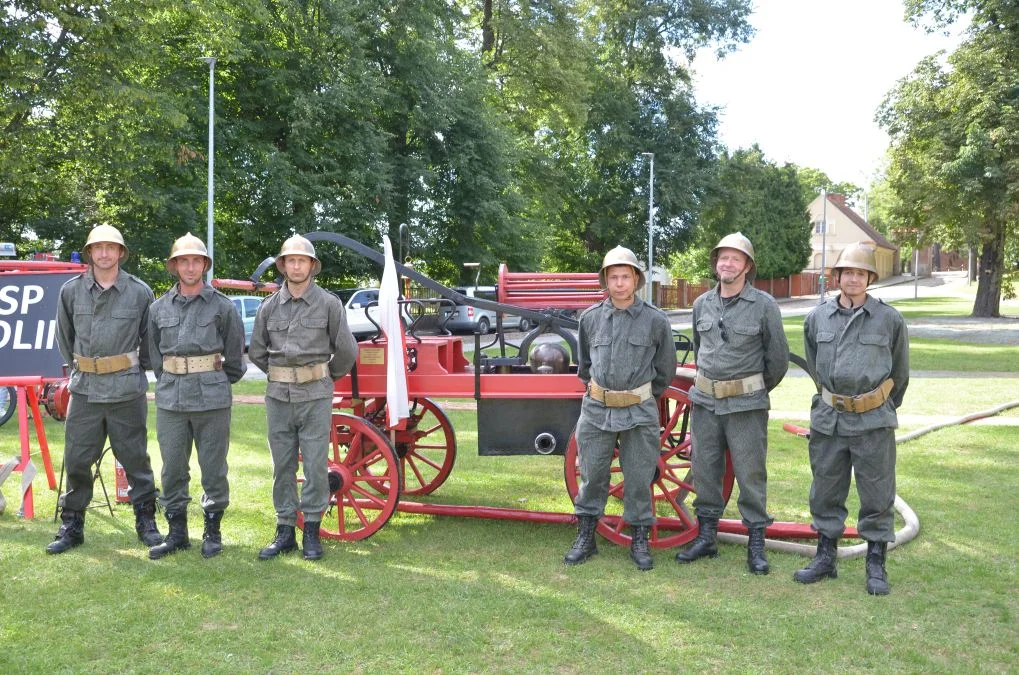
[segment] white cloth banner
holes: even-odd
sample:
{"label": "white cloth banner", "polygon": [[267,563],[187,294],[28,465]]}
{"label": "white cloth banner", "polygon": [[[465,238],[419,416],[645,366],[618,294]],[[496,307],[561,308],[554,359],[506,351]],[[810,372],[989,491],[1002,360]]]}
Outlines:
{"label": "white cloth banner", "polygon": [[380,315],[380,324],[387,339],[386,357],[387,381],[387,428],[392,429],[402,427],[402,421],[409,417],[408,387],[407,380],[405,338],[400,315],[398,279],[390,239],[385,234],[383,240],[385,259],[385,265],[381,282],[378,302]]}

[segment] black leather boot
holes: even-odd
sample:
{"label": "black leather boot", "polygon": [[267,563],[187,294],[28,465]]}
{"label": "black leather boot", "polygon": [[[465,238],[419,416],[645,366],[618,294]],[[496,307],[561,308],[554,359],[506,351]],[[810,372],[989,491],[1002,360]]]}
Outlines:
{"label": "black leather boot", "polygon": [[595,540],[595,532],[598,522],[598,517],[582,515],[577,517],[578,523],[578,534],[570,549],[564,557],[564,564],[569,565],[576,565],[584,563],[592,556],[598,553]]}
{"label": "black leather boot", "polygon": [[641,571],[648,571],[653,569],[653,559],[649,551],[649,540],[650,526],[631,526],[631,537],[630,556],[633,561]]}
{"label": "black leather boot", "polygon": [[769,564],[765,554],[765,527],[749,529],[747,560],[748,571],[756,575],[766,575],[769,571]]}
{"label": "black leather boot", "polygon": [[277,525],[275,539],[259,552],[259,559],[266,560],[273,558],[281,554],[285,554],[297,550],[298,546],[296,539],[294,526],[281,525]]}
{"label": "black leather boot", "polygon": [[204,521],[203,540],[201,553],[204,558],[211,558],[222,552],[222,542],[221,538],[220,525],[223,515],[223,511],[213,512],[206,511],[204,514]]}
{"label": "black leather boot", "polygon": [[323,550],[320,539],[319,522],[305,522],[303,538],[303,558],[306,560],[320,560],[323,556]]}
{"label": "black leather boot", "polygon": [[887,542],[881,542],[867,541],[866,570],[867,574],[866,589],[870,595],[888,595],[890,592],[885,565]]}
{"label": "black leather boot", "polygon": [[158,560],[179,550],[187,550],[190,546],[186,511],[174,514],[167,514],[167,519],[169,526],[169,533],[161,543],[150,548],[148,553],[150,560]]}
{"label": "black leather boot", "polygon": [[837,579],[837,539],[831,539],[820,533],[815,555],[808,565],[794,573],[794,581],[805,584],[814,583],[828,577]]}
{"label": "black leather boot", "polygon": [[704,517],[698,516],[699,533],[689,548],[678,553],[675,558],[678,563],[689,563],[703,557],[715,558],[719,555],[716,543],[718,518]]}
{"label": "black leather boot", "polygon": [[84,519],[84,512],[69,510],[65,508],[61,513],[62,522],[54,541],[47,546],[46,552],[50,554],[59,554],[84,543],[83,527]]}
{"label": "black leather boot", "polygon": [[155,518],[155,500],[153,499],[145,502],[132,504],[136,518],[136,530],[139,540],[147,546],[154,547],[162,542],[163,538],[158,529]]}

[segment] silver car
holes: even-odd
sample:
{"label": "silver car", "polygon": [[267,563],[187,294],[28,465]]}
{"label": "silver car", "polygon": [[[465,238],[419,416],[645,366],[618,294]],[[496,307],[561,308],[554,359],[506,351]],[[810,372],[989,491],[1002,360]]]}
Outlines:
{"label": "silver car", "polygon": [[250,339],[252,334],[255,317],[259,306],[264,298],[259,296],[229,296],[234,305],[241,317],[244,328],[244,345],[245,351],[250,345]]}

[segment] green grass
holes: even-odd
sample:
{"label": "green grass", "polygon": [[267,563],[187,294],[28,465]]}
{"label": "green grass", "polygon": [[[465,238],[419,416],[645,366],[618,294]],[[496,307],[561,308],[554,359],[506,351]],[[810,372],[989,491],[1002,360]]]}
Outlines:
{"label": "green grass", "polygon": [[[862,559],[842,561],[839,578],[804,588],[790,579],[805,558],[771,552],[772,575],[758,578],[745,573],[745,548],[723,544],[721,558],[680,567],[672,561],[673,551],[655,551],[656,570],[639,574],[623,549],[601,539],[599,555],[585,565],[568,569],[560,561],[574,534],[569,526],[398,514],[376,535],[360,543],[327,542],[325,560],[312,564],[294,556],[265,563],[255,558],[275,528],[264,408],[241,404],[234,409],[230,463],[232,503],[223,524],[225,552],[208,561],[198,554],[201,520],[197,502],[190,507],[192,550],[152,562],[134,535],[130,507],[88,512],[85,545],[59,557],[42,552],[57,528],[51,521],[56,499],[40,474],[35,481],[37,519],[26,521],[15,517],[17,473],[3,486],[9,509],[0,519],[0,672],[556,672],[828,672],[844,670],[924,672],[1014,672],[1019,650],[1014,486],[1019,482],[1019,426],[969,426],[944,429],[899,446],[898,492],[920,516],[920,537],[888,555],[892,595],[881,599],[866,595]],[[478,457],[474,413],[449,408],[460,449],[452,477],[428,500],[570,512],[561,457]],[[913,378],[902,415],[937,415],[970,413],[1017,398],[1017,378]],[[805,440],[783,432],[779,419],[770,424],[769,506],[775,518],[807,523],[810,474]],[[772,395],[774,410],[806,411],[813,386],[805,377],[788,377]],[[930,370],[979,371],[984,353],[962,357],[956,343],[931,346],[947,366]],[[18,453],[16,422],[0,427],[0,458]],[[58,472],[63,445],[62,426],[47,417],[45,425]],[[234,388],[237,394],[263,395],[265,382],[243,381]],[[150,407],[150,451],[158,471],[154,408]],[[192,459],[192,496],[200,497],[199,469]],[[856,496],[850,493],[850,524],[855,524]],[[106,460],[106,482],[113,486],[112,462]],[[726,517],[738,517],[733,496]]]}
{"label": "green grass", "polygon": [[[264,440],[264,413],[259,406],[238,406],[231,462],[233,503],[223,524],[227,549],[221,557],[204,561],[195,549],[153,563],[134,537],[130,509],[120,505],[114,518],[94,510],[87,516],[86,545],[56,558],[41,552],[52,535],[53,496],[37,479],[37,520],[0,519],[0,564],[6,577],[0,593],[0,672],[113,671],[242,672],[251,671],[424,672],[659,672],[663,670],[772,672],[852,670],[966,672],[1011,671],[1017,658],[1015,541],[1019,531],[1012,514],[1012,488],[1019,479],[1019,428],[974,427],[946,429],[899,448],[899,492],[922,518],[921,537],[888,556],[893,595],[875,599],[864,593],[862,560],[842,561],[839,579],[806,588],[790,579],[804,559],[771,552],[772,575],[760,578],[746,574],[744,548],[723,544],[720,559],[681,567],[671,561],[672,551],[656,551],[656,570],[639,574],[622,548],[600,541],[601,554],[583,566],[568,569],[559,562],[573,535],[571,527],[397,514],[375,537],[359,543],[326,543],[326,558],[316,565],[294,557],[266,563],[255,560],[257,551],[271,536],[270,466]],[[478,503],[568,511],[560,458],[483,458],[476,456],[471,413],[452,411],[461,446],[455,473],[433,498],[456,503]],[[805,441],[780,431],[775,422],[769,455],[771,511],[779,519],[805,521],[809,475]],[[199,511],[192,505],[191,534],[200,536]],[[876,640],[876,649],[859,649],[862,640]],[[60,430],[50,423],[55,446]]]}

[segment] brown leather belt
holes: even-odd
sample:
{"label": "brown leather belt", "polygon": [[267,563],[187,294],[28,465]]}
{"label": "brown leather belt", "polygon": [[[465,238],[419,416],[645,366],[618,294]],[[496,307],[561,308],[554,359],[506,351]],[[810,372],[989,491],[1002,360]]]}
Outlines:
{"label": "brown leather belt", "polygon": [[732,380],[711,380],[698,373],[696,377],[695,384],[697,389],[717,399],[753,393],[760,390],[765,389],[763,374],[759,373],[744,378]]}
{"label": "brown leather belt", "polygon": [[165,356],[163,359],[163,369],[168,372],[179,375],[215,371],[222,369],[222,356],[219,352],[214,354],[193,356]]}
{"label": "brown leather belt", "polygon": [[638,404],[652,398],[651,383],[649,382],[635,389],[618,391],[605,389],[592,379],[588,385],[588,393],[592,399],[603,403],[608,407],[626,407]]}
{"label": "brown leather belt", "polygon": [[74,353],[74,368],[81,372],[104,375],[124,371],[139,364],[138,352],[132,352],[106,357],[88,357]]}
{"label": "brown leather belt", "polygon": [[888,378],[874,390],[857,396],[851,396],[835,394],[822,387],[821,392],[821,398],[828,405],[840,413],[846,412],[861,413],[880,407],[887,399],[894,384],[893,379]]}
{"label": "brown leather belt", "polygon": [[275,382],[292,383],[301,384],[324,378],[329,376],[328,363],[319,363],[312,365],[293,367],[269,366],[268,379]]}

